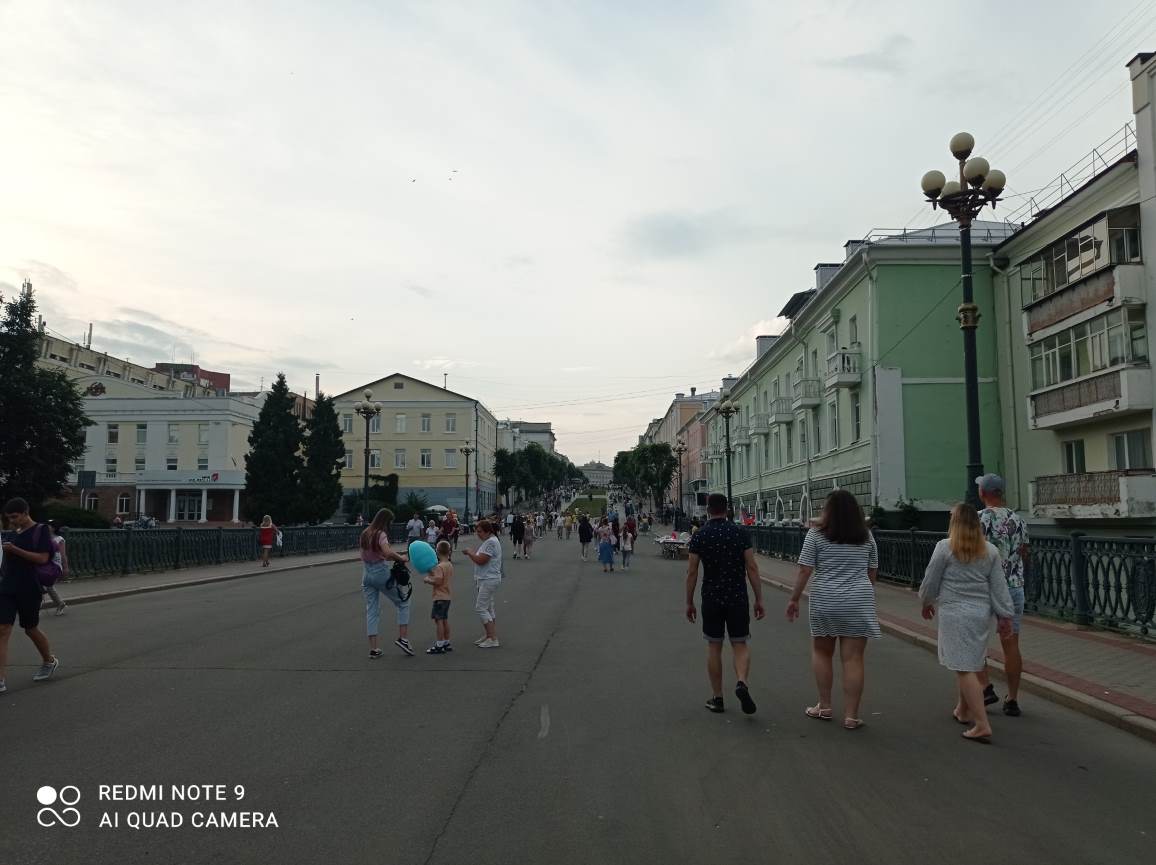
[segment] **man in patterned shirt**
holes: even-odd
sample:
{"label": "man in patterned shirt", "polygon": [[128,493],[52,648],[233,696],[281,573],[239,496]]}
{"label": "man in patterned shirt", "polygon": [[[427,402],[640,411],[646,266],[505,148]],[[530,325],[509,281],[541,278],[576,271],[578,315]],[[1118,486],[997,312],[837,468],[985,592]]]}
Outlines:
{"label": "man in patterned shirt", "polygon": [[[1005,482],[999,475],[988,473],[976,479],[977,489],[984,508],[979,515],[986,540],[996,547],[1000,554],[1015,612],[1011,634],[1007,636],[1000,634],[1008,691],[1002,710],[1008,716],[1019,716],[1021,712],[1017,701],[1023,665],[1019,642],[1020,625],[1025,603],[1025,569],[1029,554],[1029,541],[1026,523],[1016,512],[1006,506],[1004,496]],[[998,697],[989,681],[986,668],[980,673],[981,683],[985,686],[984,695],[985,706],[999,701]]]}
{"label": "man in patterned shirt", "polygon": [[724,712],[722,692],[722,652],[724,636],[730,639],[737,682],[735,692],[744,713],[752,714],[757,710],[747,685],[750,667],[749,633],[750,613],[747,583],[755,595],[754,611],[756,620],[764,618],[761,582],[748,531],[728,519],[728,499],[722,494],[710,494],[707,502],[708,522],[690,539],[686,585],[686,617],[693,624],[697,617],[694,597],[700,562],[703,568],[701,596],[703,634],[708,646],[708,675],[713,694],[706,704],[707,709],[716,713]]}

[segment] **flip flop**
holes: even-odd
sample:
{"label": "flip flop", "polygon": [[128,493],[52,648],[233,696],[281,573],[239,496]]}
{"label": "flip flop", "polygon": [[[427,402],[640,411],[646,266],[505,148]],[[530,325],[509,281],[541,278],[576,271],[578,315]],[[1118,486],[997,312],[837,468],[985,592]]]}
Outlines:
{"label": "flip flop", "polygon": [[965,730],[961,735],[963,739],[989,745],[991,744],[991,739],[990,735],[985,735],[969,736]]}
{"label": "flip flop", "polygon": [[849,730],[857,730],[867,726],[863,720],[856,718],[845,718],[843,724],[844,729]]}
{"label": "flip flop", "polygon": [[962,725],[972,726],[972,722],[969,720],[965,720],[960,718],[953,712],[951,716],[953,720]]}
{"label": "flip flop", "polygon": [[805,708],[805,714],[810,718],[819,720],[830,721],[833,717],[833,713],[831,708],[823,708],[818,705]]}

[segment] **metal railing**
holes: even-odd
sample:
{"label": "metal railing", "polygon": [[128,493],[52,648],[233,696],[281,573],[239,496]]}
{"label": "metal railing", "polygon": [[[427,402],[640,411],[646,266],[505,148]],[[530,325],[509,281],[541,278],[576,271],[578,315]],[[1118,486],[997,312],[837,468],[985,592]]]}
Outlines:
{"label": "metal railing", "polygon": [[[1036,536],[1031,539],[1030,559],[1025,576],[1025,604],[1027,612],[1069,620],[1084,626],[1093,626],[1149,636],[1152,631],[1156,612],[1156,539],[1090,537],[1077,533],[1068,536]],[[946,536],[936,532],[873,530],[879,556],[879,578],[917,590],[936,543]],[[786,560],[797,560],[807,528],[758,526],[751,529],[756,551]]]}
{"label": "metal railing", "polygon": [[860,351],[837,351],[827,357],[827,374],[828,378],[844,374],[858,375],[860,371]]}
{"label": "metal railing", "polygon": [[[216,565],[257,559],[259,552],[259,531],[256,527],[236,528],[188,528],[178,526],[152,529],[64,529],[69,565],[69,580]],[[274,558],[337,552],[356,549],[363,526],[341,525],[337,526],[299,526],[282,528],[282,545],[271,550]],[[405,537],[405,525],[397,522],[389,530],[390,541],[401,542]],[[4,532],[4,540],[8,539],[12,533]]]}
{"label": "metal railing", "polygon": [[1039,476],[1033,482],[1033,503],[1039,505],[1058,505],[1113,504],[1121,501],[1120,477],[1130,475],[1153,475],[1153,470],[1117,470],[1046,476]]}

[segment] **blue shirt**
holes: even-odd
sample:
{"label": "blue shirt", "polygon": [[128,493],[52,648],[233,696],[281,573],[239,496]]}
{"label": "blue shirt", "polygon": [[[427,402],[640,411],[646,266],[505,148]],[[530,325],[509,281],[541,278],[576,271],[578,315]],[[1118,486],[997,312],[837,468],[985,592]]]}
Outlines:
{"label": "blue shirt", "polygon": [[689,551],[699,556],[703,569],[701,596],[703,602],[712,601],[724,604],[748,604],[745,553],[752,546],[750,536],[746,529],[724,518],[709,520],[690,540]]}

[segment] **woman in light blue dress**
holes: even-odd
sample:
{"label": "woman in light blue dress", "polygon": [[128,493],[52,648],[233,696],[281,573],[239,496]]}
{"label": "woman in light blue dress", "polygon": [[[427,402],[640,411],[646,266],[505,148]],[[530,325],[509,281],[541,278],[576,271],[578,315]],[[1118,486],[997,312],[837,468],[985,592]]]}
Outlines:
{"label": "woman in light blue dress", "polygon": [[1009,632],[1014,608],[997,548],[985,541],[976,509],[967,504],[958,504],[952,510],[948,537],[936,545],[919,590],[924,620],[934,618],[938,604],[938,652],[940,663],[957,674],[958,698],[953,713],[955,720],[970,727],[961,735],[968,740],[989,744],[992,731],[983,700],[983,690],[978,673],[985,669],[986,651],[993,616],[998,617],[1000,633]]}
{"label": "woman in light blue dress", "polygon": [[598,546],[598,560],[603,566],[603,572],[612,572],[614,561],[614,540],[613,531],[606,517],[602,517],[597,530]]}

